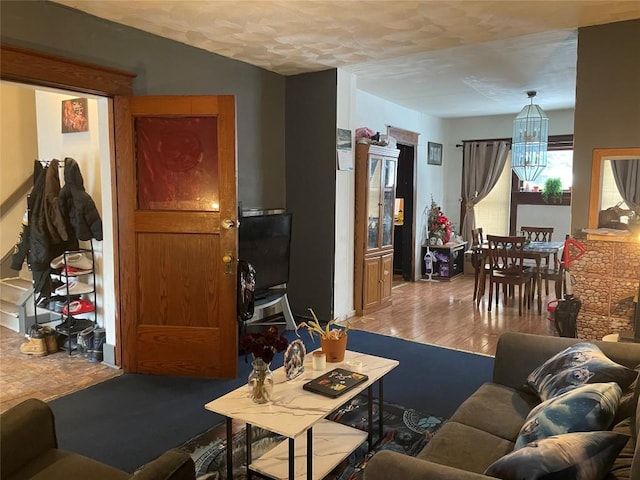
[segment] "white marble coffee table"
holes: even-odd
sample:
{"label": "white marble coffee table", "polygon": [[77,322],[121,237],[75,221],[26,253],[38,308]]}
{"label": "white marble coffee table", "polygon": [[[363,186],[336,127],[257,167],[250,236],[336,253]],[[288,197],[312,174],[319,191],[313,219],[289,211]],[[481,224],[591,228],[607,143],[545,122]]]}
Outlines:
{"label": "white marble coffee table", "polygon": [[[275,384],[271,403],[257,404],[252,402],[246,385],[235,390],[206,404],[204,408],[227,417],[227,446],[232,445],[232,419],[247,423],[247,439],[251,438],[251,426],[257,426],[288,438],[258,459],[251,459],[250,441],[247,441],[247,462],[248,476],[252,472],[278,479],[321,479],[368,438],[371,448],[373,437],[372,412],[373,384],[377,382],[379,390],[379,412],[378,435],[382,437],[382,421],[383,377],[400,363],[395,360],[347,351],[344,363],[327,363],[326,370],[311,370],[311,353],[305,357],[305,372],[296,378],[287,382],[283,367],[273,371]],[[361,372],[369,377],[368,381],[334,399],[303,390],[302,385],[308,381],[338,367],[354,370],[350,361],[362,362]],[[369,396],[369,433],[324,419],[328,414],[366,389]],[[227,478],[231,480],[233,475],[232,449],[227,448]]]}

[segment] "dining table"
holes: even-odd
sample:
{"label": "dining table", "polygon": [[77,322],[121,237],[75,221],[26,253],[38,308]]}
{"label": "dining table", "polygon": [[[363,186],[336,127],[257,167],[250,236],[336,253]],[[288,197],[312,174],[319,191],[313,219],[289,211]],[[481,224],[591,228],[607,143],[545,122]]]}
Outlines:
{"label": "dining table", "polygon": [[[558,265],[558,258],[561,258],[564,245],[564,241],[533,241],[525,243],[523,250],[525,259],[535,260],[534,276],[537,287],[537,300],[538,314],[542,314],[542,298],[541,294],[542,278],[542,260],[548,258],[553,257],[553,265]],[[484,294],[486,269],[481,267],[480,272],[480,276],[478,284],[478,303]],[[481,265],[486,265],[488,256],[488,245],[486,242],[482,245],[483,257]]]}

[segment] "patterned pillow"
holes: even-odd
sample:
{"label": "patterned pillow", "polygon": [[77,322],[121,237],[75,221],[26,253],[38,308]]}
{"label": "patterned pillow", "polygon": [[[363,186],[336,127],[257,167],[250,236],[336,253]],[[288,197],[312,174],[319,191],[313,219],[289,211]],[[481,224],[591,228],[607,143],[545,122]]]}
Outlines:
{"label": "patterned pillow", "polygon": [[573,345],[553,356],[533,371],[527,378],[527,384],[535,390],[542,401],[544,401],[577,387],[589,383],[616,382],[624,390],[631,384],[637,375],[635,371],[612,361],[594,344],[587,342],[582,342]]}
{"label": "patterned pillow", "polygon": [[530,442],[555,435],[577,432],[585,432],[609,429],[613,423],[614,417],[621,397],[622,391],[614,381],[609,383],[587,384],[550,399],[534,407],[529,414],[519,434],[515,444],[514,450],[520,449]]}
{"label": "patterned pillow", "polygon": [[600,432],[586,432],[572,433],[550,437],[534,442],[499,459],[487,468],[484,474],[504,480],[527,480],[550,479],[577,480],[600,480],[606,478],[617,456],[628,441],[629,436],[607,431]]}

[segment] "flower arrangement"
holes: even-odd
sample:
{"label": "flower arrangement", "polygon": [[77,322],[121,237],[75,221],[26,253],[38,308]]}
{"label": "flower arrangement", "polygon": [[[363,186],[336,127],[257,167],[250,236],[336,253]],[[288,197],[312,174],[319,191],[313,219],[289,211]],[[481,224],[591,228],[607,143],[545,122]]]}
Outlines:
{"label": "flower arrangement", "polygon": [[442,211],[440,207],[436,204],[432,195],[431,200],[431,205],[428,214],[428,231],[429,239],[436,239],[432,242],[437,243],[438,239],[443,244],[449,242],[452,231],[452,224]]}
{"label": "flower arrangement", "polygon": [[246,353],[251,353],[254,359],[261,359],[268,364],[273,360],[274,354],[283,351],[287,348],[288,343],[287,339],[279,334],[277,327],[271,326],[266,330],[257,334],[246,334],[241,341],[241,346]]}
{"label": "flower arrangement", "polygon": [[332,339],[334,340],[338,340],[346,336],[350,328],[350,324],[348,322],[344,328],[337,327],[331,328],[336,323],[335,319],[330,320],[324,328],[320,324],[318,319],[313,310],[309,308],[314,320],[308,322],[302,322],[297,326],[296,333],[297,335],[297,329],[305,327],[313,340],[315,334],[319,335],[321,339],[328,340]]}

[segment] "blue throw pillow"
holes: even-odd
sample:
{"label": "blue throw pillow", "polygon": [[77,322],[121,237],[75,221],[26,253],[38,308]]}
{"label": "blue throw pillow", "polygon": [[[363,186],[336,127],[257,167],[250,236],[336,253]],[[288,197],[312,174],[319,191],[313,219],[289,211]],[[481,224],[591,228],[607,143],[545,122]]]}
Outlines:
{"label": "blue throw pillow", "polygon": [[519,434],[515,444],[514,450],[521,448],[533,441],[556,435],[577,432],[585,432],[610,429],[613,422],[622,393],[620,388],[614,381],[609,383],[587,384],[550,399],[534,407],[529,414]]}
{"label": "blue throw pillow", "polygon": [[607,476],[617,456],[628,441],[628,436],[608,431],[572,433],[549,437],[532,443],[501,458],[488,467],[484,474],[504,480],[541,480],[545,479],[582,480],[602,480]]}
{"label": "blue throw pillow", "polygon": [[594,344],[587,342],[582,342],[573,345],[555,355],[533,371],[527,378],[527,384],[535,390],[542,401],[546,400],[582,385],[589,383],[615,382],[624,390],[632,383],[637,374],[634,370],[613,362]]}

